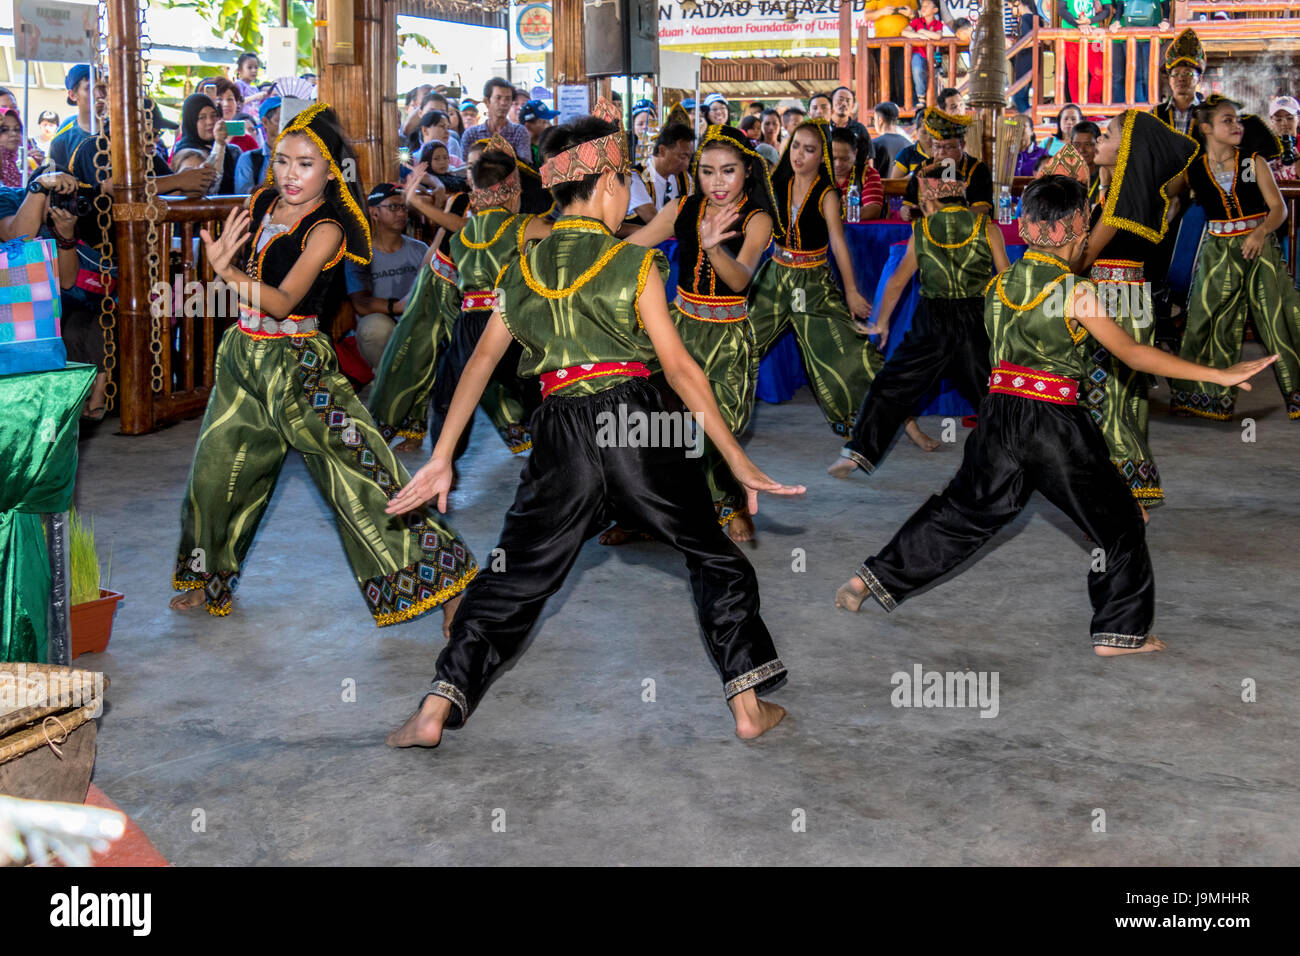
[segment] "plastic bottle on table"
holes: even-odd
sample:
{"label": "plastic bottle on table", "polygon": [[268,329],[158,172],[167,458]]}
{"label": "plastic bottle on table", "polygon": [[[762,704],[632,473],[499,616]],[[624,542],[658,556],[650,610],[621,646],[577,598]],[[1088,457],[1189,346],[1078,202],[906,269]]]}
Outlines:
{"label": "plastic bottle on table", "polygon": [[999,209],[999,214],[998,221],[1002,224],[1009,224],[1013,222],[1014,216],[1014,209],[1010,189],[1009,187],[1004,185],[1000,188]]}
{"label": "plastic bottle on table", "polygon": [[847,210],[846,221],[850,223],[856,223],[860,222],[861,207],[861,199],[860,190],[856,184],[849,188],[847,199]]}

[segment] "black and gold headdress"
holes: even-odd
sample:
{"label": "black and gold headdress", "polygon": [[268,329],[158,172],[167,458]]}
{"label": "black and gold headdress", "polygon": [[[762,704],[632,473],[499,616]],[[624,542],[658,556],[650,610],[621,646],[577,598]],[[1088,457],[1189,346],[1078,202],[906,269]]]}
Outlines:
{"label": "black and gold headdress", "polygon": [[1118,135],[1120,142],[1116,163],[1107,192],[1101,220],[1103,224],[1134,233],[1152,242],[1160,242],[1168,228],[1167,217],[1170,199],[1166,190],[1168,185],[1188,168],[1200,149],[1196,140],[1173,129],[1151,113],[1130,109],[1112,118],[1109,127],[1110,135]]}
{"label": "black and gold headdress", "polygon": [[1206,57],[1204,48],[1197,34],[1190,27],[1179,33],[1166,51],[1164,59],[1164,68],[1166,72],[1170,72],[1180,64],[1186,64],[1192,66],[1199,72],[1204,73],[1206,65]]}

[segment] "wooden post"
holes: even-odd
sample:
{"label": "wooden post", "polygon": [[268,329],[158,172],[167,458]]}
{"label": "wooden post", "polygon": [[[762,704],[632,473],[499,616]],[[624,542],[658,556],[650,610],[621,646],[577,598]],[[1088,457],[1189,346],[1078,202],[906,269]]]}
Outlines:
{"label": "wooden post", "polygon": [[118,383],[122,432],[129,435],[145,434],[154,428],[151,338],[152,317],[150,311],[146,250],[147,222],[145,218],[145,150],[139,112],[142,101],[141,52],[137,8],[134,0],[108,0],[107,13],[109,34],[107,66],[113,81],[109,88],[109,123],[111,130],[111,165],[114,182],[114,230],[116,242],[118,273],[116,318]]}
{"label": "wooden post", "polygon": [[[852,3],[841,3],[839,13],[839,36],[838,85],[852,89],[854,85],[854,78],[852,44]],[[855,97],[859,122],[863,122],[864,101]]]}
{"label": "wooden post", "polygon": [[[387,104],[396,102],[395,73],[385,69],[385,46],[396,42],[394,33],[385,37],[383,29],[384,15],[382,0],[355,0],[353,25],[354,64],[330,64],[328,55],[321,64],[318,85],[318,100],[333,106],[343,124],[357,156],[357,173],[363,192],[375,183],[389,178],[395,161],[396,139],[386,155],[383,146],[384,114]],[[328,24],[318,29],[317,39],[320,46],[329,50]]]}
{"label": "wooden post", "polygon": [[554,25],[553,58],[555,73],[553,79],[557,104],[559,100],[559,86],[587,84],[589,100],[594,104],[593,85],[586,75],[583,0],[554,0],[552,5]]}

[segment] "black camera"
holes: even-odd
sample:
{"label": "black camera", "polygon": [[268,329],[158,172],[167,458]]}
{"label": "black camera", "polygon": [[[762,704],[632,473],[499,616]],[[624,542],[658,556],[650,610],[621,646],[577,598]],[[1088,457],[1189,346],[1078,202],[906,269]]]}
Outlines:
{"label": "black camera", "polygon": [[94,211],[94,190],[79,187],[74,193],[48,193],[48,202],[50,207],[60,209],[73,214],[79,218],[91,215]]}
{"label": "black camera", "polygon": [[1280,137],[1284,149],[1279,161],[1284,165],[1289,165],[1296,162],[1298,157],[1297,150],[1297,137],[1293,134]]}

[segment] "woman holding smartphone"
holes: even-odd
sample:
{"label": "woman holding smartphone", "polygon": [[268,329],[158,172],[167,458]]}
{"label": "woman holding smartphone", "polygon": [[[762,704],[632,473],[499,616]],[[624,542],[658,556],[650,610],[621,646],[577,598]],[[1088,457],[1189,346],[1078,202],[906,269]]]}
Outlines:
{"label": "woman holding smartphone", "polygon": [[227,128],[220,120],[220,110],[208,95],[196,93],[186,98],[182,107],[181,133],[173,148],[172,157],[187,149],[199,150],[207,155],[206,164],[215,170],[219,176],[209,195],[234,195],[234,173],[236,164],[241,152],[239,148],[230,143]]}

